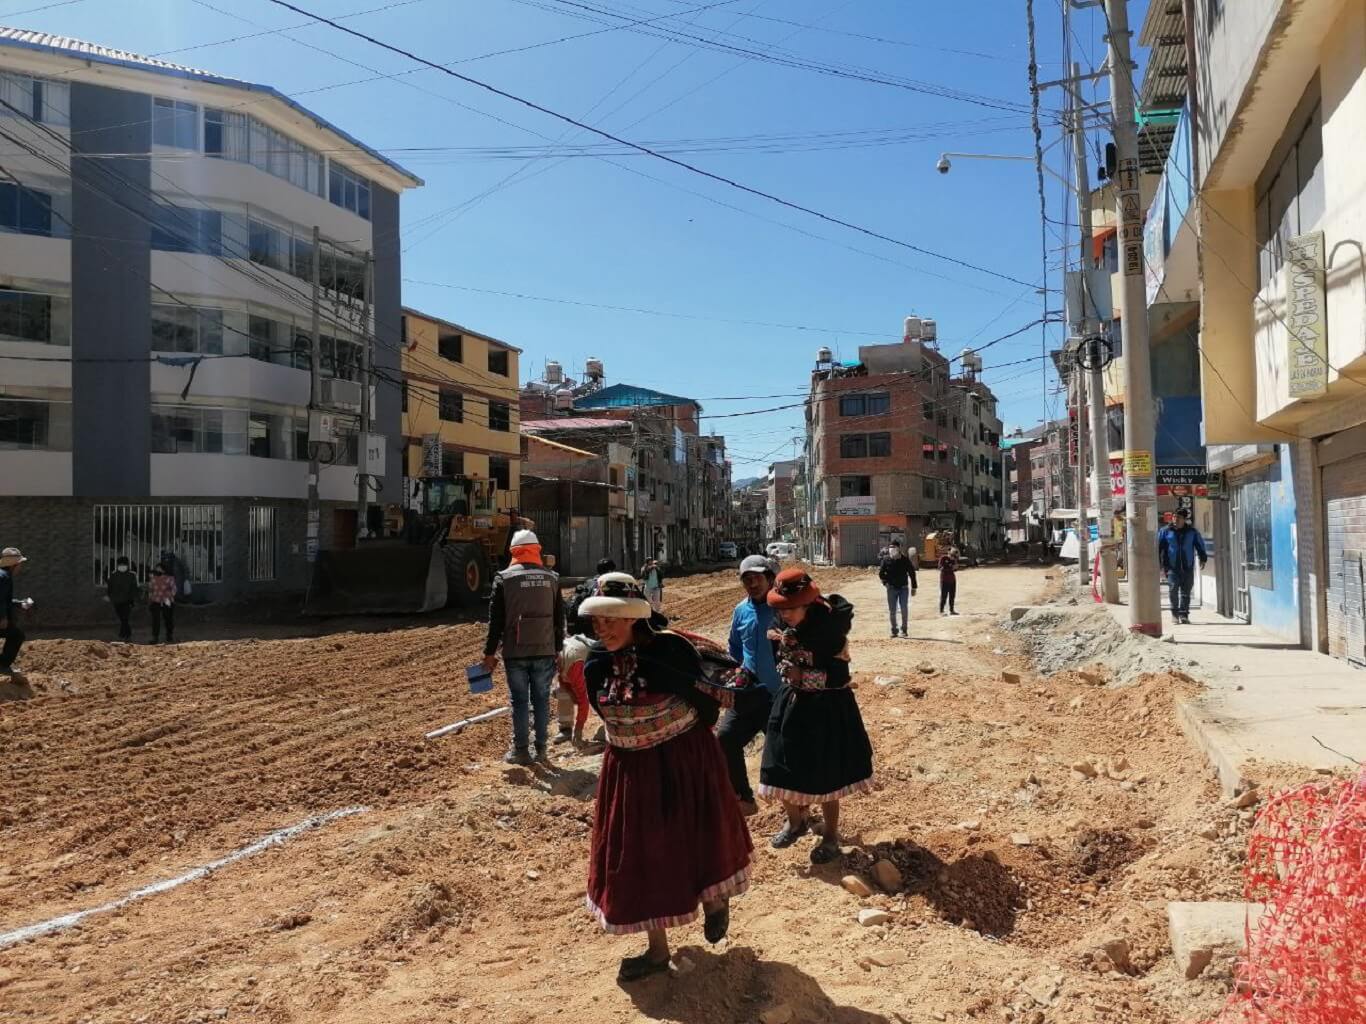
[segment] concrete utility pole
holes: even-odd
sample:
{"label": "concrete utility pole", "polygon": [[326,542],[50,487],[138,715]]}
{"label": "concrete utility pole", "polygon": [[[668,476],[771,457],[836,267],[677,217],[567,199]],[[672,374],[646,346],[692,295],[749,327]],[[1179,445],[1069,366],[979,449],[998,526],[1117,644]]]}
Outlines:
{"label": "concrete utility pole", "polygon": [[309,429],[309,460],[306,523],[306,560],[311,563],[317,560],[320,537],[320,511],[318,442],[312,439],[314,420],[320,418],[321,383],[320,378],[321,344],[320,333],[321,287],[320,280],[321,244],[320,229],[315,224],[312,235],[310,373]]}
{"label": "concrete utility pole", "polygon": [[371,291],[373,284],[373,258],[368,252],[365,258],[363,314],[362,321],[362,340],[359,375],[361,386],[360,442],[357,455],[357,515],[356,536],[358,541],[368,538],[369,476],[368,456],[369,436],[372,428],[371,391],[371,349],[373,333],[371,327]]}
{"label": "concrete utility pole", "polygon": [[1125,373],[1125,458],[1127,550],[1129,589],[1130,630],[1152,636],[1161,636],[1162,624],[1156,547],[1157,513],[1153,456],[1155,433],[1146,302],[1141,181],[1135,116],[1127,0],[1106,0],[1114,134],[1118,160],[1117,173],[1120,267],[1123,278],[1122,336]]}
{"label": "concrete utility pole", "polygon": [[[1078,586],[1084,590],[1090,587],[1090,548],[1088,508],[1089,504],[1089,491],[1086,473],[1086,442],[1085,419],[1086,397],[1085,382],[1080,365],[1076,360],[1077,353],[1075,348],[1067,357],[1072,360],[1071,378],[1075,399],[1073,415],[1075,416],[1076,460],[1075,474],[1078,509]],[[1071,437],[1069,437],[1069,457],[1071,446]]]}

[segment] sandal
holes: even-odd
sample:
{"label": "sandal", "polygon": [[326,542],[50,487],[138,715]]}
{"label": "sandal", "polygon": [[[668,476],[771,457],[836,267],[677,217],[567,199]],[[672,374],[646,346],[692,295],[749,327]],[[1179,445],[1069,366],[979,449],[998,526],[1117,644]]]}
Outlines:
{"label": "sandal", "polygon": [[826,864],[841,856],[838,840],[832,837],[826,837],[810,852],[810,859],[813,864],[818,865]]}
{"label": "sandal", "polygon": [[809,831],[809,822],[803,820],[801,824],[794,827],[790,822],[784,825],[783,829],[771,838],[770,843],[774,849],[785,849],[789,847]]}
{"label": "sandal", "polygon": [[729,900],[725,900],[721,909],[714,912],[706,913],[704,917],[704,936],[709,944],[716,944],[727,936],[729,924]]}
{"label": "sandal", "polygon": [[669,960],[658,961],[651,958],[648,952],[637,956],[624,958],[620,964],[617,981],[627,983],[643,979],[652,975],[669,971]]}

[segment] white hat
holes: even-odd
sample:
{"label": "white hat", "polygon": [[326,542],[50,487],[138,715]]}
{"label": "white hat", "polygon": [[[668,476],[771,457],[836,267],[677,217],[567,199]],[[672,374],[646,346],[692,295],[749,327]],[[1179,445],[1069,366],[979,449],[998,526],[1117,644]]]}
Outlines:
{"label": "white hat", "polygon": [[0,568],[10,568],[26,562],[27,560],[18,547],[6,547],[0,553]]}
{"label": "white hat", "polygon": [[523,529],[515,532],[511,540],[510,547],[516,547],[532,545],[539,545],[539,541],[536,535],[533,531],[527,529]]}
{"label": "white hat", "polygon": [[578,612],[580,616],[631,619],[649,619],[652,613],[652,608],[637,580],[627,573],[615,572],[599,576],[592,596],[581,602]]}

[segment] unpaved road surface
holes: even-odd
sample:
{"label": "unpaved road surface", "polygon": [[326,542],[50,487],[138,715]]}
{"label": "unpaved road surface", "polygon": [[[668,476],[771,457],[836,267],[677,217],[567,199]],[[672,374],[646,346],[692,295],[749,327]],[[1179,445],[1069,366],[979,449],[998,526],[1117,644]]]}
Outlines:
{"label": "unpaved road surface", "polygon": [[[1005,610],[1053,587],[1041,569],[997,567],[962,571],[958,617],[933,614],[931,573],[913,604],[911,640],[888,639],[882,591],[872,573],[825,569],[817,577],[858,606],[852,649],[860,702],[875,748],[879,792],[846,803],[843,862],[813,869],[806,841],[779,853],[767,846],[781,813],[769,808],[750,821],[757,847],[752,891],[734,902],[729,942],[706,948],[698,925],[673,933],[679,973],[622,989],[614,980],[618,959],[639,950],[641,939],[603,936],[582,907],[596,758],[563,757],[554,771],[506,768],[506,718],[427,744],[423,731],[498,705],[501,693],[466,693],[462,667],[478,658],[483,629],[470,623],[290,640],[214,641],[151,650],[80,640],[36,642],[24,656],[40,697],[0,706],[0,741],[8,769],[0,795],[0,933],[111,902],[146,884],[175,876],[311,816],[358,806],[366,809],[173,890],[86,919],[77,927],[0,950],[0,1021],[173,1022],[216,1021],[530,1024],[548,1020],[741,1024],[774,1010],[794,1021],[869,1024],[897,1021],[1178,1022],[1217,1005],[1220,986],[1180,981],[1165,943],[1165,900],[1235,898],[1240,826],[1217,810],[1217,788],[1176,727],[1172,702],[1186,683],[1160,675],[1121,689],[1097,688],[1069,672],[1042,679],[1030,673],[1021,637],[998,628]],[[723,638],[739,588],[731,573],[679,580],[666,594],[679,625]],[[883,858],[901,871],[901,890],[887,893],[872,882],[872,863]],[[844,875],[863,874],[874,894],[859,899],[839,885]],[[861,907],[890,910],[888,925],[860,927]],[[1099,948],[1115,937],[1129,948],[1120,970]]]}

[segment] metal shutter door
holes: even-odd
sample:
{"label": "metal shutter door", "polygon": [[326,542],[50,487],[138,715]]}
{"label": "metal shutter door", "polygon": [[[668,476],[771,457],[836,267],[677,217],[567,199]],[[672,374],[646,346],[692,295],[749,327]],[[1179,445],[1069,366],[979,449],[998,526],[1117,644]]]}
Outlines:
{"label": "metal shutter door", "polygon": [[877,564],[879,528],[876,521],[854,523],[846,521],[839,525],[840,553],[839,564],[847,566],[869,566]]}
{"label": "metal shutter door", "polygon": [[1366,664],[1366,578],[1363,561],[1366,556],[1366,454],[1325,466],[1323,470],[1323,494],[1326,513],[1328,594],[1327,613],[1329,654],[1360,664]]}

